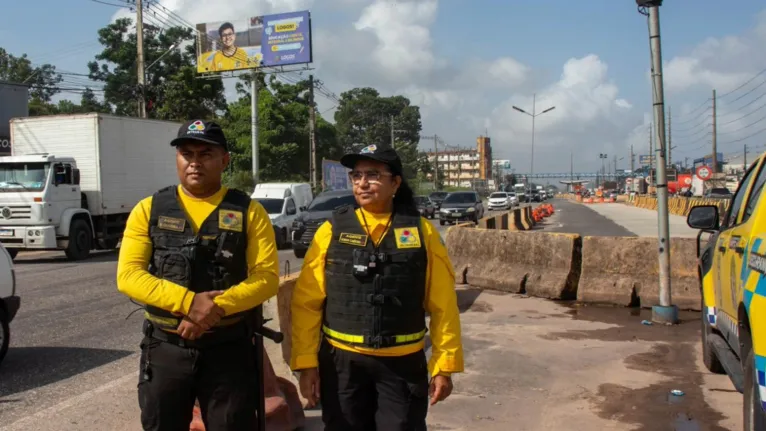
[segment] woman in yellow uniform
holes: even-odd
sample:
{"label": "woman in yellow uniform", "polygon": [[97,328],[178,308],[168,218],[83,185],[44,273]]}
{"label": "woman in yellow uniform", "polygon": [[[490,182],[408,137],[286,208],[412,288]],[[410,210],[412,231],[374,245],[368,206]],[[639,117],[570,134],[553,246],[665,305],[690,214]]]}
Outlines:
{"label": "woman in yellow uniform", "polygon": [[[404,180],[401,160],[393,149],[369,145],[358,153],[345,155],[340,162],[349,169],[355,197],[360,208],[343,207],[335,210],[331,219],[319,228],[307,253],[292,299],[292,340],[291,369],[300,371],[300,391],[312,407],[321,400],[323,422],[327,430],[382,430],[425,430],[429,396],[431,406],[447,398],[452,390],[451,374],[463,371],[462,343],[453,269],[440,235],[432,224],[420,216],[413,199],[413,192]],[[425,361],[426,313],[430,314],[431,359]]]}

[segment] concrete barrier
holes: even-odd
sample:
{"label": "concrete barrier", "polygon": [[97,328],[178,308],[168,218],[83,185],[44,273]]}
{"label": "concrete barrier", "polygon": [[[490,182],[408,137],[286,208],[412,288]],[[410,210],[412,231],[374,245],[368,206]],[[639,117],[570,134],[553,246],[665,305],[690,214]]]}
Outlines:
{"label": "concrete barrier", "polygon": [[448,230],[446,241],[447,248],[456,273],[457,283],[466,283],[480,288],[515,293],[524,293],[538,297],[556,299],[574,299],[576,295],[581,256],[580,236],[573,234],[545,233],[541,232],[515,232],[479,229],[471,230],[457,228]]}
{"label": "concrete barrier", "polygon": [[[582,266],[576,299],[581,302],[610,304],[614,305],[651,307],[658,304],[659,296],[658,251],[658,240],[654,238],[632,237],[583,237],[582,242]],[[700,303],[699,287],[697,275],[696,243],[694,238],[671,238],[671,281],[672,303],[683,309],[700,310]]]}
{"label": "concrete barrier", "polygon": [[523,222],[523,211],[521,208],[517,208],[509,213],[508,229],[514,231],[522,231],[526,229]]}
{"label": "concrete barrier", "polygon": [[[718,206],[720,214],[724,214],[728,209],[731,199],[716,199],[693,197],[694,198],[678,197],[670,197],[668,203],[669,213],[685,217],[693,207],[701,205],[713,205]],[[655,210],[657,209],[657,198],[652,196],[642,195],[637,195],[631,197],[627,202],[628,205],[632,205],[641,208]]]}

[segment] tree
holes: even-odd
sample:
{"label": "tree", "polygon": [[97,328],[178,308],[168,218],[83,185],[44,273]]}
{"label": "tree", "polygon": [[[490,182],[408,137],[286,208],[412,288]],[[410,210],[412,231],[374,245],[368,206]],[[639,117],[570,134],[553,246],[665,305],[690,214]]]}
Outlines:
{"label": "tree", "polygon": [[104,82],[104,97],[106,102],[114,107],[116,115],[137,116],[138,104],[142,90],[147,104],[147,117],[175,121],[184,121],[195,118],[210,118],[226,109],[223,84],[220,78],[200,79],[196,75],[196,44],[190,28],[174,27],[164,29],[161,33],[155,26],[144,26],[144,49],[146,84],[143,89],[138,87],[136,62],[137,52],[137,41],[131,18],[121,18],[98,31],[99,41],[104,47],[93,62],[88,63],[90,79]]}
{"label": "tree", "polygon": [[392,141],[392,119],[395,132],[393,139],[394,147],[399,153],[403,163],[406,178],[414,178],[418,168],[418,152],[417,148],[422,128],[419,107],[411,105],[409,99],[403,96],[381,97],[378,91],[372,88],[356,88],[341,94],[339,106],[335,114],[336,126],[339,142],[345,151],[357,151],[367,145],[390,146]]}
{"label": "tree", "polygon": [[30,90],[29,95],[30,101],[35,100],[45,103],[49,103],[52,97],[60,91],[58,85],[62,80],[62,76],[56,72],[55,66],[48,64],[44,64],[37,67],[33,66],[31,61],[25,53],[18,57],[10,54],[4,49],[0,47],[0,80],[30,85]]}

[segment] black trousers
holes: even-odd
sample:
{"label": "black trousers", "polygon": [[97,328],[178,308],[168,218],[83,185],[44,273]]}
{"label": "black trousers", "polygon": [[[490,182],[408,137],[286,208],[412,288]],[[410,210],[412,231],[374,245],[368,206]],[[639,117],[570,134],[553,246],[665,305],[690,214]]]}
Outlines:
{"label": "black trousers", "polygon": [[322,410],[322,417],[326,431],[375,431],[425,431],[428,406],[429,379],[426,359],[424,350],[401,357],[380,357],[364,355],[335,348],[326,341],[322,341],[319,354],[320,394]]}
{"label": "black trousers", "polygon": [[174,344],[146,337],[142,340],[138,390],[138,398],[143,429],[149,431],[188,431],[193,414],[195,399],[199,400],[202,417],[207,431],[253,431],[257,428],[256,413],[258,396],[257,385],[261,383],[256,375],[252,342],[247,338],[202,349],[180,347]]}

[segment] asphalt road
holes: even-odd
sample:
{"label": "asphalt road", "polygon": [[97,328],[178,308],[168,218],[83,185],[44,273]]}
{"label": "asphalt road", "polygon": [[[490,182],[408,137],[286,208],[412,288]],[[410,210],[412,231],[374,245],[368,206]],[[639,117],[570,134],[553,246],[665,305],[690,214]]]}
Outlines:
{"label": "asphalt road", "polygon": [[575,233],[584,236],[637,236],[630,231],[604,216],[592,210],[585,205],[573,202],[563,199],[554,199],[548,202],[554,206],[554,215],[546,219],[539,227],[545,231],[567,233]]}

